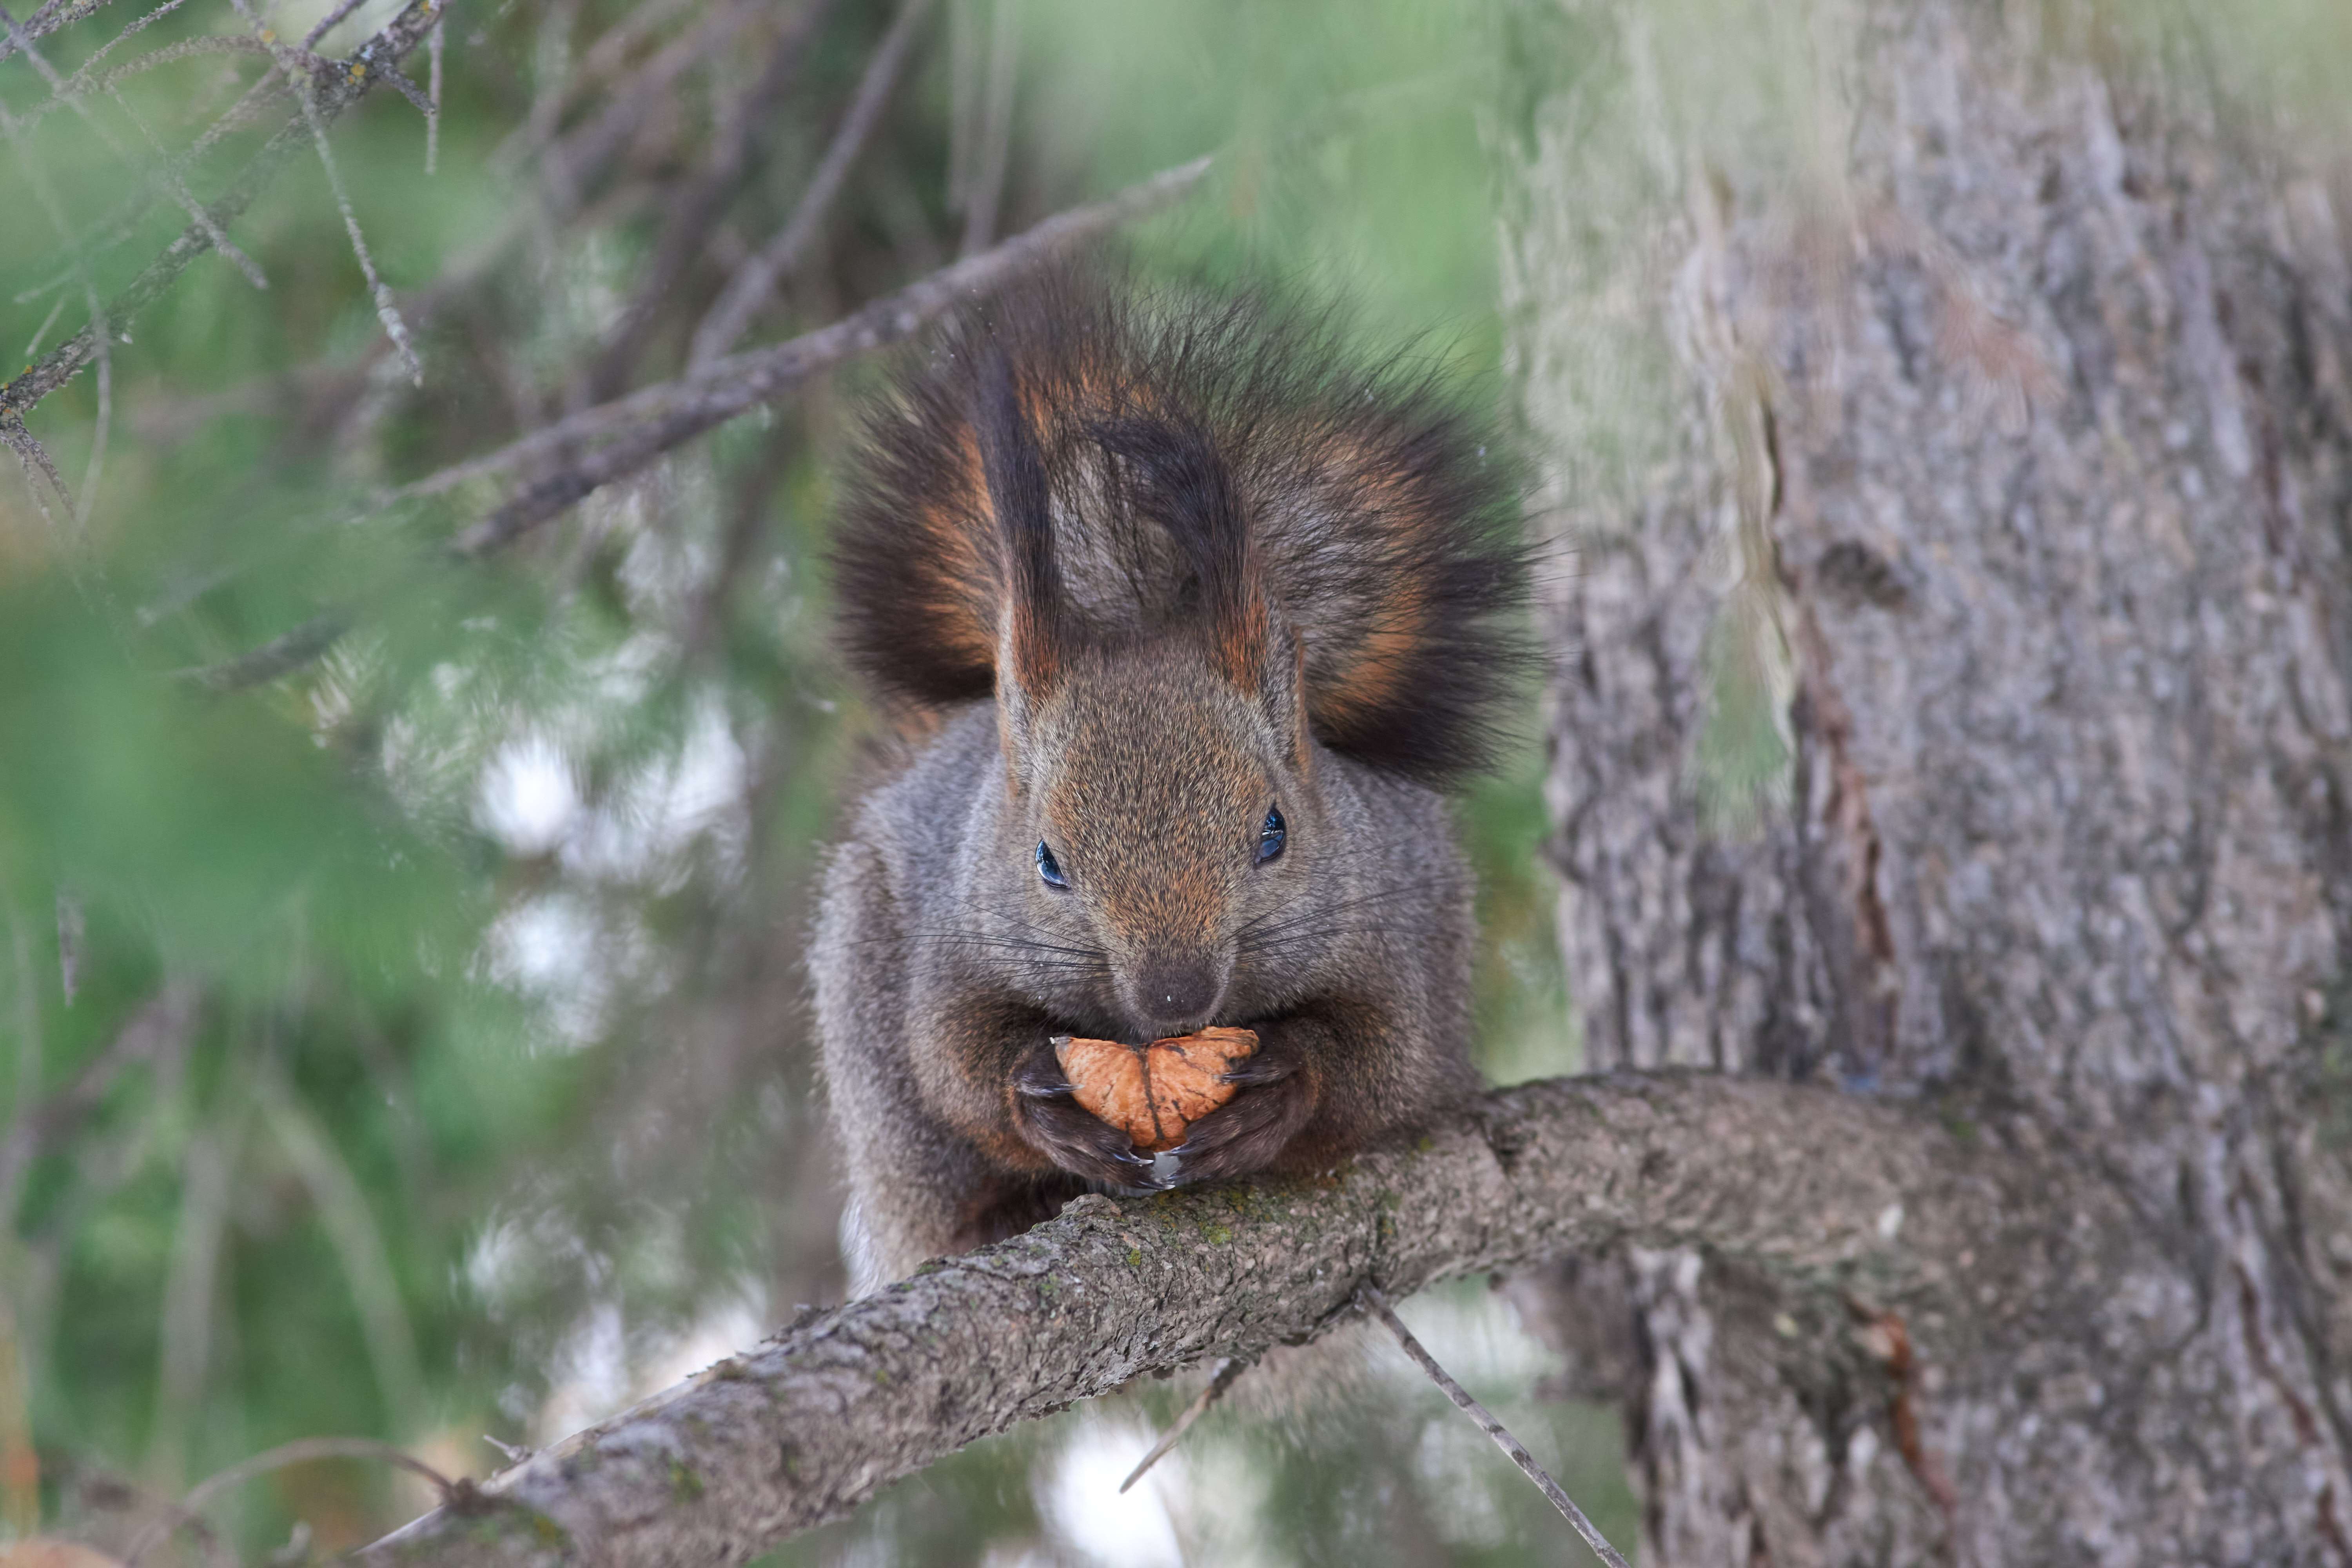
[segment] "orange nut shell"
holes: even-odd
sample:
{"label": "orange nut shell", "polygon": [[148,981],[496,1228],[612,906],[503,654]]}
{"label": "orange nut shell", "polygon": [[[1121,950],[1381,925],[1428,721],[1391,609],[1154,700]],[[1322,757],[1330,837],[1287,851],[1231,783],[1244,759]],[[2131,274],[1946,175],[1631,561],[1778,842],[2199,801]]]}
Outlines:
{"label": "orange nut shell", "polygon": [[1221,1077],[1255,1052],[1258,1037],[1249,1029],[1215,1027],[1138,1047],[1114,1041],[1060,1036],[1055,1040],[1055,1054],[1079,1104],[1096,1117],[1126,1131],[1138,1151],[1158,1152],[1179,1146],[1190,1124],[1230,1100],[1236,1088]]}

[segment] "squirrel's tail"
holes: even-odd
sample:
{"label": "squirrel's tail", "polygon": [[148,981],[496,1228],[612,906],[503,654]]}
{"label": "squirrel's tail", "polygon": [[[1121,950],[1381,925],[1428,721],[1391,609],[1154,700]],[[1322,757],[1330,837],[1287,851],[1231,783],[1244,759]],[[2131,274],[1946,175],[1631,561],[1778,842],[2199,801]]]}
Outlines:
{"label": "squirrel's tail", "polygon": [[[1217,560],[1244,563],[1255,594],[1303,647],[1308,721],[1317,740],[1372,766],[1442,783],[1487,762],[1498,717],[1528,659],[1521,616],[1527,574],[1512,470],[1486,432],[1423,371],[1351,363],[1330,319],[1284,312],[1256,299],[1212,300],[1131,288],[1112,267],[1067,265],[972,309],[908,370],[869,419],[834,554],[844,645],[851,662],[891,700],[928,709],[989,696],[1001,646],[1048,560],[1059,614],[1103,637],[1150,631],[1199,605]],[[1213,468],[1220,503],[1245,536],[1210,554],[1145,500],[1134,475],[1150,449],[1177,450]],[[1019,474],[1004,473],[1007,424],[1019,426]],[[998,515],[1014,492],[1030,497],[1015,515]]]}

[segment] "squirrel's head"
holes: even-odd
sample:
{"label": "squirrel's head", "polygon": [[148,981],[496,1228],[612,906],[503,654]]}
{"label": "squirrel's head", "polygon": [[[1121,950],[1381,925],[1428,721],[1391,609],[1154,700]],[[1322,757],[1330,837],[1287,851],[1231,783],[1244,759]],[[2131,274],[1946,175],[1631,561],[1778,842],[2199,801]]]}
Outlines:
{"label": "squirrel's head", "polygon": [[1096,426],[1090,435],[1107,455],[1125,503],[1148,515],[1173,539],[1184,580],[1158,625],[1108,628],[1090,625],[1067,591],[1055,557],[1047,475],[1002,365],[982,377],[982,442],[990,500],[999,523],[1004,587],[994,671],[1010,809],[998,852],[1021,857],[1024,924],[1062,936],[1089,968],[1097,951],[1108,966],[1112,1004],[1141,1038],[1180,1034],[1223,1021],[1244,937],[1280,941],[1280,924],[1305,912],[1312,866],[1327,853],[1304,696],[1301,644],[1271,613],[1234,486],[1207,437],[1179,419],[1139,419]]}

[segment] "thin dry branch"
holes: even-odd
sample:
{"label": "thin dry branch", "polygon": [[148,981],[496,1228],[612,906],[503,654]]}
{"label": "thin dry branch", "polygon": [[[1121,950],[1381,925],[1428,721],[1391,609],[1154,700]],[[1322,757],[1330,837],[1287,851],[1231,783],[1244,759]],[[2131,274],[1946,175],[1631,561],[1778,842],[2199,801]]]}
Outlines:
{"label": "thin dry branch", "polygon": [[[214,247],[206,229],[222,232],[245,211],[294,148],[309,139],[311,115],[304,112],[285,124],[251,157],[226,192],[205,208],[207,226],[191,225],[122,291],[106,303],[98,321],[121,326],[160,296],[189,264]],[[442,12],[442,0],[413,0],[347,60],[323,75],[308,99],[320,125],[331,123],[395,68],[399,61],[418,46]],[[75,376],[102,351],[98,333],[89,325],[0,389],[0,417],[21,416]],[[28,21],[23,31],[38,36]]]}
{"label": "thin dry branch", "polygon": [[1367,1284],[1362,1294],[1374,1315],[1386,1326],[1406,1354],[1431,1378],[1456,1407],[1469,1416],[1480,1428],[1544,1494],[1607,1568],[1629,1568],[1627,1563],[1566,1492],[1496,1416],[1447,1373],[1397,1315],[1378,1288]]}
{"label": "thin dry branch", "polygon": [[[413,384],[421,387],[425,377],[393,294],[380,275],[336,162],[325,121],[319,110],[316,70],[304,77],[307,52],[278,42],[252,8],[249,0],[231,0],[234,6],[255,34],[269,49],[280,73],[298,85],[298,103],[381,322]],[[391,81],[413,100],[421,101],[421,95],[399,69],[395,61],[383,66],[381,78]]]}
{"label": "thin dry branch", "polygon": [[[142,121],[123,102],[122,107],[162,161],[140,165],[143,179],[183,208],[195,226],[205,229],[214,247],[233,262],[257,289],[268,287],[257,265],[218,230]],[[26,36],[21,26],[5,5],[0,5],[0,27],[50,88],[54,100],[64,103],[99,142],[116,157],[131,161],[129,153],[102,121],[89,112],[82,93],[74,87],[81,73],[71,81],[62,77]],[[68,233],[62,237],[70,247],[77,242]]]}
{"label": "thin dry branch", "polygon": [[755,168],[762,138],[797,80],[815,40],[839,0],[803,0],[801,14],[781,29],[760,77],[737,98],[712,138],[697,178],[681,189],[670,205],[661,238],[637,282],[637,288],[580,382],[581,402],[605,401],[629,381],[630,372],[667,302],[696,258],[707,250],[711,231]]}
{"label": "thin dry branch", "polygon": [[[1830,1294],[1860,1289],[1953,1335],[2045,1331],[2048,1314],[2076,1314],[2147,1240],[2106,1184],[2000,1129],[1958,1139],[1926,1114],[1815,1087],[1696,1075],[1624,1076],[1536,1083],[1488,1093],[1409,1147],[1364,1153],[1323,1176],[1122,1200],[1086,1195],[1024,1236],[941,1264],[847,1306],[808,1315],[764,1343],[504,1473],[485,1489],[509,1506],[494,1515],[431,1514],[362,1552],[362,1563],[464,1568],[741,1562],[798,1531],[845,1515],[887,1483],[971,1442],[1156,1372],[1311,1338],[1359,1312],[1365,1283],[1399,1298],[1441,1278],[1622,1247],[1698,1247]],[[2008,1289],[1979,1289],[1995,1273]]]}
{"label": "thin dry branch", "polygon": [[[71,227],[44,164],[29,152],[26,126],[0,101],[0,127],[51,227],[68,252],[70,272],[80,286],[89,319],[86,331],[93,344],[99,370],[99,409],[80,502],[77,505],[67,493],[52,460],[24,423],[22,409],[14,409],[0,396],[0,431],[13,416],[15,429],[5,437],[26,465],[28,479],[37,465],[62,502],[62,512],[73,524],[76,542],[87,521],[102,468],[110,426],[111,405],[111,331],[89,269],[88,255]],[[36,484],[36,498],[54,528],[56,521]],[[20,40],[24,34],[10,17],[5,31]]]}
{"label": "thin dry branch", "polygon": [[128,1070],[188,1046],[201,994],[192,984],[173,980],[132,1016],[110,1043],[85,1066],[72,1081],[41,1102],[24,1106],[0,1143],[0,1226],[13,1224],[21,1182],[36,1160],[69,1141]]}
{"label": "thin dry branch", "polygon": [[1129,1471],[1118,1489],[1122,1494],[1128,1491],[1162,1458],[1175,1447],[1188,1430],[1223,1397],[1251,1363],[1241,1358],[1228,1358],[1221,1363],[1207,1384],[1167,1431]]}
{"label": "thin dry branch", "polygon": [[829,325],[776,345],[728,357],[688,375],[648,387],[566,418],[483,457],[458,463],[403,489],[394,499],[425,496],[583,449],[564,467],[526,489],[460,536],[454,548],[474,557],[498,550],[597,489],[643,468],[657,456],[760,404],[782,396],[824,369],[906,338],[954,306],[992,290],[1052,255],[1181,198],[1207,173],[1212,160],[1204,157],[1145,180],[1111,198],[1056,215],[992,249],[945,268]]}
{"label": "thin dry branch", "polygon": [[427,94],[427,137],[425,167],[425,175],[430,176],[436,173],[443,94],[446,23],[436,22],[429,34],[428,55],[429,67]]}
{"label": "thin dry branch", "polygon": [[[23,23],[18,34],[23,39],[35,40],[94,14],[107,0],[84,0],[69,6],[49,0]],[[5,62],[18,48],[18,37],[0,37],[0,62]]]}
{"label": "thin dry branch", "polygon": [[851,105],[787,223],[770,242],[736,270],[697,329],[689,353],[689,368],[701,369],[734,347],[780,281],[796,264],[817,231],[886,106],[919,27],[931,7],[932,0],[908,0],[868,64]]}
{"label": "thin dry branch", "polygon": [[430,1482],[446,1503],[461,1506],[473,1490],[466,1480],[451,1479],[425,1462],[386,1442],[364,1437],[318,1437],[295,1440],[257,1455],[203,1480],[132,1540],[126,1556],[126,1568],[135,1568],[181,1524],[201,1526],[203,1509],[228,1491],[263,1475],[293,1466],[337,1458],[382,1461],[417,1475]]}
{"label": "thin dry branch", "polygon": [[0,409],[0,444],[5,444],[16,455],[37,509],[58,540],[66,539],[65,522],[76,515],[76,507],[53,460],[19,418]]}

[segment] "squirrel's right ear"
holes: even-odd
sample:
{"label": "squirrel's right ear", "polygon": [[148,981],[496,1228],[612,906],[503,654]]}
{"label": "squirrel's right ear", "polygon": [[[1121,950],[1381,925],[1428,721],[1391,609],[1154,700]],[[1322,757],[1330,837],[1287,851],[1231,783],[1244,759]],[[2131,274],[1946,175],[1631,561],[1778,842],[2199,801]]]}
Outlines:
{"label": "squirrel's right ear", "polygon": [[991,347],[981,364],[973,418],[998,543],[1000,585],[995,685],[1009,767],[1024,743],[1035,710],[1058,687],[1064,672],[1068,619],[1054,548],[1050,491],[1045,463],[1025,414],[1013,368],[1003,350]]}

